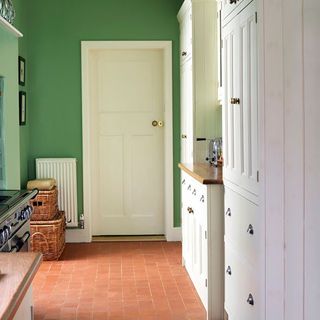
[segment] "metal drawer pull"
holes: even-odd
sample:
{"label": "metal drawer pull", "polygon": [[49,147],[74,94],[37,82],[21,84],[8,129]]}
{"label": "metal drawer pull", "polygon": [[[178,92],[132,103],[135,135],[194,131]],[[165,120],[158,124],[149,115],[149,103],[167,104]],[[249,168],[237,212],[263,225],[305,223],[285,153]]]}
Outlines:
{"label": "metal drawer pull", "polygon": [[202,195],[200,199],[201,200],[199,201],[204,203],[204,195]]}
{"label": "metal drawer pull", "polygon": [[182,185],[185,184],[185,179],[183,179],[182,184]]}
{"label": "metal drawer pull", "polygon": [[193,214],[194,212],[192,208],[190,207],[188,207],[187,210],[189,213],[189,214]]}
{"label": "metal drawer pull", "polygon": [[247,301],[247,303],[253,306],[254,304],[254,300],[252,294],[249,294]]}
{"label": "metal drawer pull", "polygon": [[192,195],[196,195],[196,189],[194,189],[192,193]]}
{"label": "metal drawer pull", "polygon": [[232,274],[231,268],[232,267],[228,266],[226,272],[229,276],[230,275]]}
{"label": "metal drawer pull", "polygon": [[226,212],[227,217],[228,216],[231,216],[231,210],[229,207]]}
{"label": "metal drawer pull", "polygon": [[252,225],[250,223],[247,230],[247,232],[251,235],[255,234],[254,233],[254,230]]}

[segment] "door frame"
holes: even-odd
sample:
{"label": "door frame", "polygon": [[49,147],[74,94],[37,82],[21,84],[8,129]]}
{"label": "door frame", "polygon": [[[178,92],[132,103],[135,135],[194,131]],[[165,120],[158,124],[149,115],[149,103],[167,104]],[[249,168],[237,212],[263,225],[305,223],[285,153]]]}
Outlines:
{"label": "door frame", "polygon": [[100,49],[142,49],[159,49],[163,51],[164,85],[164,120],[165,122],[164,131],[164,218],[165,236],[168,241],[178,240],[179,236],[174,227],[173,192],[173,148],[172,93],[172,41],[81,41],[82,94],[82,131],[83,153],[83,190],[84,212],[84,228],[83,241],[88,242],[92,242],[92,206],[91,183],[92,179],[90,170],[92,161],[89,148],[91,139],[90,132],[90,111],[89,88],[89,57],[90,51]]}

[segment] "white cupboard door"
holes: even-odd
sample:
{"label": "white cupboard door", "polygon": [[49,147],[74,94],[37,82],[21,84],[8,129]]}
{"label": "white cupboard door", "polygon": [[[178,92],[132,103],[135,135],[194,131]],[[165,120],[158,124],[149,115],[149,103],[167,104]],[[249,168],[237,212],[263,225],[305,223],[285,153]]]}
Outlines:
{"label": "white cupboard door", "polygon": [[93,235],[123,235],[146,234],[163,234],[164,230],[164,180],[164,132],[165,128],[152,125],[153,120],[164,120],[163,58],[161,50],[100,49],[91,53],[89,60],[90,68],[90,97],[93,108],[91,116],[91,149],[93,154],[92,173],[92,201],[93,205],[92,230]]}
{"label": "white cupboard door", "polygon": [[222,55],[223,81],[224,85],[223,94],[223,138],[224,174],[224,178],[237,184],[240,172],[239,167],[239,133],[237,129],[239,128],[239,106],[237,105],[231,104],[231,98],[237,97],[238,91],[237,85],[238,81],[237,79],[238,71],[237,67],[238,63],[238,37],[237,16],[227,26],[223,28],[222,33],[223,48]]}
{"label": "white cupboard door", "polygon": [[222,34],[223,38],[223,55],[222,59],[223,67],[223,81],[224,85],[223,100],[223,127],[224,159],[224,179],[228,180],[240,186],[254,195],[258,195],[258,184],[257,180],[258,170],[258,121],[257,88],[257,42],[256,3],[252,2],[223,28]]}
{"label": "white cupboard door", "polygon": [[239,14],[239,48],[238,52],[239,60],[239,93],[240,103],[239,107],[240,115],[239,123],[240,149],[240,183],[241,187],[258,196],[258,184],[257,180],[258,162],[258,97],[257,92],[258,88],[257,51],[257,34],[256,11],[256,2],[252,2],[248,7]]}
{"label": "white cupboard door", "polygon": [[193,163],[193,96],[192,73],[192,59],[190,59],[181,66],[181,163]]}
{"label": "white cupboard door", "polygon": [[185,13],[180,23],[180,58],[181,64],[183,63],[192,56],[192,15],[191,4],[190,4]]}

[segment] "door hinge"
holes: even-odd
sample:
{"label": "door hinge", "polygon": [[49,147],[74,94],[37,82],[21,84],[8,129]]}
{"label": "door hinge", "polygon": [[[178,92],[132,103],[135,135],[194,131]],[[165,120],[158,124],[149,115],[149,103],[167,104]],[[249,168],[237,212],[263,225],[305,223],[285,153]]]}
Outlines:
{"label": "door hinge", "polygon": [[255,14],[255,22],[258,23],[258,15],[256,11]]}
{"label": "door hinge", "polygon": [[257,171],[257,181],[258,183],[260,178],[259,175],[259,171]]}
{"label": "door hinge", "polygon": [[205,279],[205,287],[208,287],[208,279]]}

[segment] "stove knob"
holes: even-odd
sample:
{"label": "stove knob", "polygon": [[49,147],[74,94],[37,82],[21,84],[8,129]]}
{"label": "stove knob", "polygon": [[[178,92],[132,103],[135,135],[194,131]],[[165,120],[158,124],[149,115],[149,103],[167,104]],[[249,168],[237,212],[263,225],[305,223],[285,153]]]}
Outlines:
{"label": "stove knob", "polygon": [[31,217],[31,216],[33,212],[33,208],[29,205],[28,206],[29,217]]}
{"label": "stove knob", "polygon": [[3,229],[3,233],[5,234],[6,238],[7,241],[10,237],[11,233],[11,227],[7,226],[6,225]]}
{"label": "stove knob", "polygon": [[24,220],[24,209],[20,211],[19,218],[20,221]]}
{"label": "stove knob", "polygon": [[4,230],[0,229],[0,246],[2,246],[5,242],[4,233],[3,235],[3,231]]}
{"label": "stove knob", "polygon": [[8,239],[6,231],[3,229],[1,229],[0,232],[0,240],[1,244],[4,244]]}

